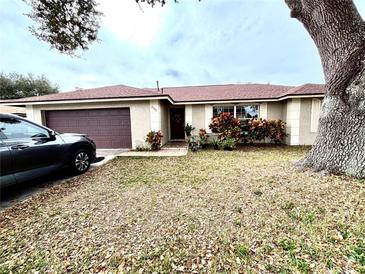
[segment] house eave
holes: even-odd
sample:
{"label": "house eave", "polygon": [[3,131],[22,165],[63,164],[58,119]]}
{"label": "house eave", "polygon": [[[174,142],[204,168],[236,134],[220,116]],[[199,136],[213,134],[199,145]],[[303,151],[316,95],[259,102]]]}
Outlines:
{"label": "house eave", "polygon": [[278,100],[276,99],[230,99],[228,100],[211,100],[193,101],[178,101],[174,103],[174,105],[178,105],[195,104],[220,104],[237,103],[241,103],[260,102],[273,102]]}
{"label": "house eave", "polygon": [[227,104],[231,103],[235,104],[242,103],[252,103],[277,102],[289,99],[312,98],[323,98],[325,94],[317,94],[295,95],[289,95],[277,98],[264,98],[242,99],[212,100],[188,101],[174,101],[170,96],[166,94],[167,95],[149,96],[130,97],[116,98],[94,98],[96,99],[59,100],[30,101],[8,102],[4,101],[0,103],[4,105],[11,106],[21,106],[23,107],[29,105],[45,105],[68,104],[93,103],[118,102],[134,101],[157,100],[168,100],[172,105],[201,104]]}
{"label": "house eave", "polygon": [[26,102],[26,101],[15,102],[11,102],[7,103],[6,101],[0,103],[2,104],[10,106],[15,106],[38,105],[45,105],[68,104],[72,104],[89,103],[93,103],[116,102],[136,101],[157,100],[161,100],[165,99],[168,100],[173,105],[173,101],[171,97],[167,95],[163,95],[165,96],[143,96],[136,97],[110,98],[106,98],[84,99],[79,99],[75,100],[71,99],[67,100],[55,100],[33,101]]}
{"label": "house eave", "polygon": [[322,98],[326,95],[324,94],[307,94],[303,95],[290,95],[284,96],[278,99],[280,101],[290,99],[311,98]]}
{"label": "house eave", "polygon": [[251,103],[255,102],[259,103],[270,102],[276,102],[285,100],[289,99],[302,98],[320,98],[324,97],[324,94],[307,94],[305,95],[290,95],[277,98],[264,98],[244,99],[238,99],[218,100],[210,100],[190,101],[175,101],[175,105],[196,104],[219,104],[238,103]]}

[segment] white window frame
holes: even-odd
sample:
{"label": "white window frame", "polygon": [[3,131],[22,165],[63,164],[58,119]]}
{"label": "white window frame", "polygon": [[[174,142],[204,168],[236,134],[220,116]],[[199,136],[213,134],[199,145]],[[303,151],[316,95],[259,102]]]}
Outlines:
{"label": "white window frame", "polygon": [[[234,106],[235,116],[233,117],[237,118],[236,115],[236,107],[239,106],[257,106],[258,110],[258,115],[257,119],[261,118],[260,117],[260,104],[253,103],[255,104],[239,104]],[[237,119],[244,120],[249,120],[253,118],[239,118]]]}
{"label": "white window frame", "polygon": [[[256,103],[252,103],[254,104],[216,104],[212,106],[212,117],[214,117],[214,107],[229,107],[233,106],[234,118],[238,117],[237,116],[237,106],[257,106],[258,108],[258,119],[260,116],[260,104]],[[252,118],[239,118],[237,119],[244,120],[248,120]]]}
{"label": "white window frame", "polygon": [[214,107],[232,107],[233,105],[233,110],[234,116],[235,118],[236,110],[236,106],[232,104],[216,104],[212,106],[212,117],[214,117]]}

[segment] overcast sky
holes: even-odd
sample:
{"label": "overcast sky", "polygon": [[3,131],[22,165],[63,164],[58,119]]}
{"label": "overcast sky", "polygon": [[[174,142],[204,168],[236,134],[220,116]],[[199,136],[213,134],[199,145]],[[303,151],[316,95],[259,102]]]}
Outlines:
{"label": "overcast sky", "polygon": [[[301,24],[289,16],[289,11],[283,0],[201,0],[180,0],[178,4],[173,4],[171,0],[164,8],[143,6],[143,12],[133,0],[102,0],[99,7],[104,15],[99,37],[101,41],[91,45],[89,50],[82,53],[80,58],[73,58],[50,49],[47,44],[38,40],[29,33],[28,28],[32,23],[24,14],[29,9],[22,0],[0,0],[0,72],[32,73],[36,75],[44,74],[53,82],[58,84],[63,92],[78,87],[85,88],[116,84],[124,84],[139,87],[155,87],[155,81],[159,80],[161,86],[171,86],[234,83],[267,83],[297,85],[308,82],[323,83],[323,75],[317,51],[312,41]],[[355,0],[361,14],[365,17],[365,0]]]}

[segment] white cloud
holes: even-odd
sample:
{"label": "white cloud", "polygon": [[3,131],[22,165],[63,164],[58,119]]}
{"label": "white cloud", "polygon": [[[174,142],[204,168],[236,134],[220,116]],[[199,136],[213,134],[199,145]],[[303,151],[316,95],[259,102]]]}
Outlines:
{"label": "white cloud", "polygon": [[130,43],[140,47],[147,47],[152,43],[154,39],[158,38],[158,34],[163,26],[167,15],[169,12],[169,6],[161,7],[157,5],[154,7],[144,4],[138,5],[134,0],[103,0],[100,4],[100,10],[104,13],[104,17],[102,19],[102,27],[109,31],[123,42],[126,43]]}

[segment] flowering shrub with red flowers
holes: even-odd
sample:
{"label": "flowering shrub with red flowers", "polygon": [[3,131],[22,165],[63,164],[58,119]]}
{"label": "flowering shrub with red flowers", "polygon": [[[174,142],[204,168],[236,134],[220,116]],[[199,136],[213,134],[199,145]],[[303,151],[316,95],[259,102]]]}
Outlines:
{"label": "flowering shrub with red flowers", "polygon": [[150,144],[151,148],[151,150],[160,150],[161,146],[161,142],[163,137],[163,135],[161,131],[151,131],[147,134],[146,141],[146,142]]}
{"label": "flowering shrub with red flowers", "polygon": [[286,124],[284,121],[280,120],[268,120],[268,136],[270,139],[272,141],[276,143],[280,143],[284,142],[286,136],[287,136],[285,128]]}
{"label": "flowering shrub with red flowers", "polygon": [[252,141],[256,140],[257,141],[261,141],[265,139],[265,138],[269,138],[271,142],[280,143],[282,143],[287,135],[286,136],[285,129],[285,124],[286,123],[281,120],[275,120],[257,119],[253,119],[248,121],[248,138]]}
{"label": "flowering shrub with red flowers", "polygon": [[199,131],[199,138],[200,146],[203,148],[207,148],[208,142],[208,135],[205,129],[201,128]]}
{"label": "flowering shrub with red flowers", "polygon": [[208,135],[205,129],[201,128],[199,131],[199,138],[202,140],[206,140],[208,139]]}
{"label": "flowering shrub with red flowers", "polygon": [[227,138],[233,138],[237,140],[239,139],[241,135],[240,120],[233,117],[234,116],[229,113],[226,112],[222,113],[217,117],[212,118],[211,124],[209,126],[213,133],[218,133],[218,137],[221,141]]}

